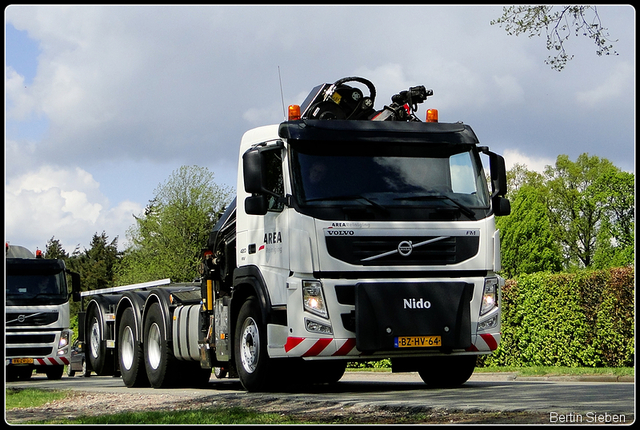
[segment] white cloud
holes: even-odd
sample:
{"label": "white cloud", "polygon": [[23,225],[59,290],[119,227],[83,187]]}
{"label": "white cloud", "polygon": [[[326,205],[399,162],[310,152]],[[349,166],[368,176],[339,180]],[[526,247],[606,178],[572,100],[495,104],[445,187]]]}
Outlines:
{"label": "white cloud", "polygon": [[612,73],[598,86],[585,91],[580,91],[576,93],[576,101],[590,108],[594,108],[618,99],[625,90],[632,90],[635,72],[633,67],[625,61],[616,65]]}
{"label": "white cloud", "polygon": [[[11,242],[25,246],[33,250],[37,247],[43,249],[47,241],[53,237],[59,240],[68,252],[72,252],[76,245],[81,244],[86,247],[95,233],[101,234],[103,230],[112,239],[118,236],[119,249],[123,249],[126,229],[133,224],[132,214],[138,214],[143,210],[140,204],[127,201],[121,202],[115,207],[109,208],[108,200],[100,191],[99,185],[89,173],[79,168],[68,170],[45,166],[38,170],[23,174],[10,181],[5,188],[5,219],[6,239]],[[16,243],[15,237],[28,243]]]}
{"label": "white cloud", "polygon": [[516,164],[522,164],[526,166],[528,170],[535,171],[540,173],[544,172],[546,166],[551,165],[555,165],[555,159],[544,157],[535,157],[524,154],[517,150],[513,149],[506,149],[503,154],[505,160],[506,168],[511,169]]}
{"label": "white cloud", "polygon": [[503,105],[507,105],[518,104],[524,102],[525,96],[525,91],[519,83],[516,77],[509,75],[504,75],[500,76],[493,76],[493,81],[497,88],[496,97]]}

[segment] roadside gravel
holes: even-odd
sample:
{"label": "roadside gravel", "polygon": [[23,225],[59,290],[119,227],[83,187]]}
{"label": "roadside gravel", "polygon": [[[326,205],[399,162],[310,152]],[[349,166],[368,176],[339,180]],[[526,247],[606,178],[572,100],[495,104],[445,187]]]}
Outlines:
{"label": "roadside gravel", "polygon": [[279,399],[276,394],[268,394],[247,396],[230,393],[207,395],[200,393],[183,393],[178,396],[170,394],[127,394],[72,392],[68,397],[48,403],[40,407],[30,408],[19,408],[6,411],[5,419],[8,424],[23,424],[28,422],[67,419],[72,420],[80,416],[90,416],[137,411],[175,411],[188,409],[242,407],[259,412],[275,413],[305,422],[356,424],[429,423],[548,423],[548,414],[521,412],[482,412],[436,410],[426,407],[422,408],[410,407],[376,407],[369,405],[351,405],[337,402]]}

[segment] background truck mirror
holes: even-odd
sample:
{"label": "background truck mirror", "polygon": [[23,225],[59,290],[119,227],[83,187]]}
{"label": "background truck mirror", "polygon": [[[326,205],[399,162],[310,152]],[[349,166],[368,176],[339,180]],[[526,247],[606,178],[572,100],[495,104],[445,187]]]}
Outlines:
{"label": "background truck mirror", "polygon": [[81,301],[81,298],[80,291],[81,293],[80,275],[79,273],[68,271],[68,272],[71,277],[71,291],[72,301],[77,302]]}

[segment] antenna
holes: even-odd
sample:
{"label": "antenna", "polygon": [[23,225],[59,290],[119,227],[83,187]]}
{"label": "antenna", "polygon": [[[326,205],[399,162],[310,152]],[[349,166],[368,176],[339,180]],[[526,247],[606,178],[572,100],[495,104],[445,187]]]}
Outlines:
{"label": "antenna", "polygon": [[287,119],[287,118],[284,100],[283,91],[282,81],[281,77],[280,68],[278,65],[278,73],[280,86],[281,98],[282,103],[283,115],[285,122]]}

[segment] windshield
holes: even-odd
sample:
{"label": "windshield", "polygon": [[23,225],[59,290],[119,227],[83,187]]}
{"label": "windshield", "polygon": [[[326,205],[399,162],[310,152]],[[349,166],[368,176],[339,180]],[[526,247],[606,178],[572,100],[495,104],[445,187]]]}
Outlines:
{"label": "windshield", "polygon": [[341,145],[304,142],[296,142],[290,146],[293,176],[293,188],[297,204],[303,212],[315,211],[314,216],[324,217],[318,212],[332,210],[325,217],[351,218],[432,219],[458,219],[461,215],[473,220],[486,215],[489,208],[489,199],[486,182],[479,158],[472,145],[440,145],[434,150],[435,145],[383,143],[366,145],[346,142]]}
{"label": "windshield", "polygon": [[61,304],[68,300],[68,294],[66,286],[66,281],[64,272],[46,275],[42,274],[28,275],[20,275],[8,274],[6,277],[6,297],[8,304],[17,305]]}

